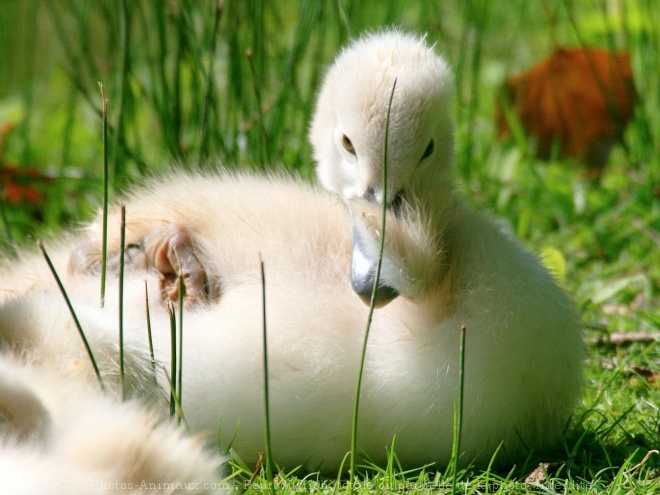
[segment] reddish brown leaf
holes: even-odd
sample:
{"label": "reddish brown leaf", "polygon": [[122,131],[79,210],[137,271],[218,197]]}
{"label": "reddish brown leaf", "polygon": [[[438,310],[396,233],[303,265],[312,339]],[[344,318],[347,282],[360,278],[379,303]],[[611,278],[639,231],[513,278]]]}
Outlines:
{"label": "reddish brown leaf", "polygon": [[[527,72],[509,77],[505,84],[503,95],[519,120],[523,130],[537,141],[537,155],[544,160],[551,157],[554,142],[558,143],[560,156],[578,158],[589,166],[593,175],[599,175],[607,160],[612,145],[620,140],[624,129],[631,118],[636,97],[629,57],[625,52],[615,54],[599,49],[579,49],[559,48],[554,53]],[[496,117],[499,137],[511,132],[500,103],[496,102]]]}

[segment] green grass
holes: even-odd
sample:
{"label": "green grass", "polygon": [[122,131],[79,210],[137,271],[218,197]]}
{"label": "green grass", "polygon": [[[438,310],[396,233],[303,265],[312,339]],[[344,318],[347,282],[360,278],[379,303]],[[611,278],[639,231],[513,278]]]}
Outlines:
{"label": "green grass", "polygon": [[389,130],[392,104],[397,80],[395,79],[393,83],[389,99],[383,147],[382,180],[382,189],[383,193],[381,214],[379,254],[375,272],[368,313],[360,357],[352,419],[351,434],[351,444],[349,466],[349,482],[351,487],[355,487],[357,459],[359,452],[358,445],[359,409],[365,360],[372,321],[376,303],[381,274],[386,232],[387,204],[387,174]]}
{"label": "green grass", "polygon": [[[107,128],[109,191],[111,197],[145,176],[161,173],[173,165],[191,169],[213,167],[284,168],[311,180],[313,174],[311,151],[306,139],[316,89],[333,54],[352,35],[390,23],[428,34],[456,70],[457,172],[462,188],[477,208],[495,213],[536,253],[554,247],[565,261],[563,284],[579,303],[589,342],[615,332],[660,331],[660,5],[654,0],[444,1],[269,1],[215,0],[141,1],[28,0],[0,3],[0,44],[0,104],[0,124],[14,122],[0,165],[33,166],[55,180],[44,188],[44,204],[1,204],[2,246],[29,245],[37,238],[60,231],[90,217],[104,197],[103,103],[98,96],[98,82],[103,83],[108,101]],[[567,46],[583,44],[629,50],[641,102],[625,137],[626,147],[616,147],[600,184],[583,180],[580,166],[569,159],[542,163],[512,141],[496,141],[492,108],[499,84],[509,73],[525,69],[551,51],[554,42]],[[552,490],[570,493],[653,493],[660,484],[660,455],[647,453],[660,449],[660,345],[636,342],[627,346],[590,343],[584,398],[566,434],[565,445],[550,458],[546,485]],[[395,441],[390,465],[378,468],[361,461],[358,493],[428,493],[452,490],[453,476],[430,466],[406,473],[397,465]],[[531,459],[508,472],[463,470],[456,474],[459,493],[527,493],[539,490],[523,483],[540,459]],[[301,493],[315,488],[343,494],[346,485],[297,472],[279,473],[275,479],[281,493]],[[237,458],[232,463],[232,479],[241,486],[253,475]],[[245,493],[261,492],[266,479],[259,475]]]}
{"label": "green grass", "polygon": [[40,250],[54,278],[68,308],[75,325],[95,373],[101,389],[105,391],[105,386],[102,377],[92,350],[89,344],[83,329],[80,323],[66,291],[55,268],[50,259],[40,239],[37,243]]}

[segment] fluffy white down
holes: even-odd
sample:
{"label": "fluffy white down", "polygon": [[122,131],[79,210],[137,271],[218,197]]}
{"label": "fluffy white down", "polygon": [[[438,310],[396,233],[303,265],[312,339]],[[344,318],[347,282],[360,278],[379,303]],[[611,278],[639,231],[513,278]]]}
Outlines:
{"label": "fluffy white down", "polygon": [[210,456],[202,447],[201,440],[188,439],[177,429],[135,402],[120,402],[101,393],[98,387],[57,375],[51,368],[24,362],[2,355],[0,359],[0,492],[14,495],[31,495],[39,493],[70,495],[95,493],[110,494],[207,494],[224,492],[218,480],[219,458]]}
{"label": "fluffy white down", "polygon": [[[395,31],[385,31],[377,34],[367,35],[357,40],[341,52],[328,72],[319,95],[310,133],[320,183],[326,188],[341,195],[346,199],[363,196],[369,188],[373,188],[377,201],[382,199],[382,167],[384,151],[385,127],[391,93],[396,82],[391,105],[388,142],[387,197],[389,201],[412,180],[422,156],[432,140],[437,151],[432,160],[422,160],[435,166],[434,173],[446,178],[453,154],[453,126],[449,111],[453,80],[447,64],[422,39]],[[347,151],[342,143],[344,135],[350,140],[354,148],[354,153]]]}
{"label": "fluffy white down", "polygon": [[[380,206],[361,198],[371,186],[378,201],[385,116],[393,78],[397,78],[392,115],[388,171],[393,194],[402,194],[403,206],[388,213],[383,279],[402,295],[375,313],[367,352],[361,404],[359,444],[372,460],[382,465],[395,434],[397,456],[404,466],[446,465],[451,455],[454,408],[457,400],[460,327],[467,329],[462,461],[486,464],[501,443],[501,461],[556,444],[579,396],[583,355],[578,316],[571,302],[536,259],[486,217],[470,209],[455,193],[451,179],[452,135],[448,96],[451,79],[445,64],[421,39],[390,30],[360,39],[341,53],[323,84],[311,133],[321,183],[336,195],[287,177],[224,173],[203,175],[172,174],[135,191],[127,201],[127,243],[134,242],[166,224],[181,223],[193,230],[205,267],[221,279],[220,301],[184,312],[183,373],[183,409],[192,431],[209,433],[212,444],[221,420],[221,444],[226,446],[241,423],[232,446],[246,462],[254,463],[263,448],[262,297],[259,259],[265,265],[273,458],[278,465],[291,468],[303,464],[309,469],[336,470],[349,449],[352,411],[360,350],[368,309],[352,290],[349,275],[352,230],[355,225],[371,250],[376,251]],[[43,262],[27,255],[0,274],[0,341],[17,351],[29,351],[34,361],[68,372],[66,364],[76,360],[78,376],[94,381],[63,302]],[[65,275],[72,245],[100,239],[100,218],[77,236],[49,248],[95,351],[101,354],[104,373],[116,375],[117,280],[111,279],[104,310],[98,307],[99,280],[96,276]],[[157,361],[167,370],[170,353],[169,320],[158,300],[158,274],[137,271],[127,276],[124,308],[133,384],[151,383],[146,351],[144,280],[148,282]],[[110,219],[111,250],[118,247],[118,216],[115,210]],[[341,133],[349,133],[357,155],[342,154]],[[434,153],[420,160],[432,139]]]}

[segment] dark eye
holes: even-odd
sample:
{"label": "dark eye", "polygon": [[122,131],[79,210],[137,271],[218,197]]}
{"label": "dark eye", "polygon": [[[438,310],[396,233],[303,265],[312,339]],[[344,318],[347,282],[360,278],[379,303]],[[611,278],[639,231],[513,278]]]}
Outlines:
{"label": "dark eye", "polygon": [[421,160],[423,160],[428,157],[433,153],[434,149],[434,142],[435,141],[431,140],[423,154]]}
{"label": "dark eye", "polygon": [[352,154],[355,154],[355,149],[350,139],[345,135],[343,135],[342,138],[342,145],[346,151],[347,151]]}

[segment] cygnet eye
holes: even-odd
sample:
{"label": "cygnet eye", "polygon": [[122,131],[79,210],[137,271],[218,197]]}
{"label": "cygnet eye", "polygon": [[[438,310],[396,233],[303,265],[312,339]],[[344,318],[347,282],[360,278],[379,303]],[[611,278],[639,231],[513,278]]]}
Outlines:
{"label": "cygnet eye", "polygon": [[344,134],[342,137],[342,145],[346,151],[347,151],[352,154],[355,154],[355,149],[350,139]]}
{"label": "cygnet eye", "polygon": [[422,156],[421,160],[423,160],[428,157],[433,153],[434,149],[434,142],[435,141],[431,140],[428,145]]}

